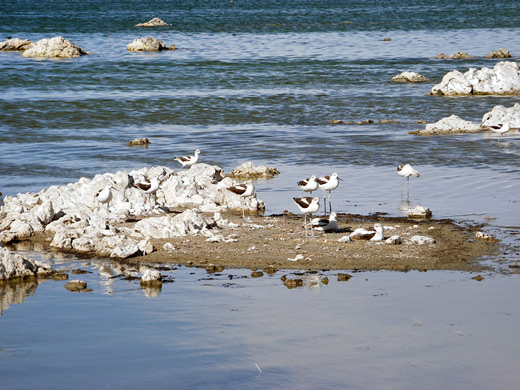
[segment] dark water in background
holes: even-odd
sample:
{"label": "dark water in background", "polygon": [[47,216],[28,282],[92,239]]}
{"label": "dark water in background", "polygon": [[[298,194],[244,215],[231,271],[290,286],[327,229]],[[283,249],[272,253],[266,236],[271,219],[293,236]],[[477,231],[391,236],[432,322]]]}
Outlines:
{"label": "dark water in background", "polygon": [[[408,161],[421,171],[421,177],[411,182],[410,201],[433,208],[434,216],[489,223],[491,230],[517,249],[520,216],[520,137],[482,134],[424,138],[407,134],[422,127],[417,120],[433,122],[452,114],[477,122],[498,103],[508,107],[520,102],[520,97],[480,97],[446,98],[424,96],[449,71],[494,66],[497,60],[481,58],[491,51],[505,46],[517,60],[520,53],[520,3],[516,1],[218,1],[14,1],[0,3],[0,35],[36,40],[61,35],[94,54],[70,60],[39,60],[23,58],[15,53],[0,53],[0,192],[11,195],[75,181],[80,177],[157,165],[177,166],[172,157],[201,148],[201,161],[222,166],[226,173],[246,160],[277,167],[282,175],[256,184],[258,196],[266,202],[267,212],[296,211],[290,198],[297,195],[296,181],[313,173],[320,175],[336,171],[344,180],[332,196],[336,211],[363,213],[379,211],[399,215],[401,179],[395,173],[396,165]],[[245,280],[233,288],[202,286],[201,275],[180,270],[174,284],[165,285],[159,299],[145,299],[138,286],[118,281],[116,292],[106,295],[102,276],[87,274],[93,295],[68,294],[58,282],[46,282],[38,288],[38,294],[23,293],[24,305],[11,305],[0,321],[0,388],[34,388],[37,378],[44,387],[79,388],[141,388],[150,382],[157,388],[418,388],[513,388],[518,379],[519,348],[512,340],[520,315],[510,297],[518,296],[518,277],[496,277],[477,283],[464,274],[442,272],[422,274],[369,273],[360,277],[354,287],[335,283],[311,294],[310,289],[288,290],[277,279]],[[126,47],[133,39],[150,35],[177,46],[178,51],[157,53],[128,53]],[[403,71],[418,71],[433,82],[416,85],[390,84],[390,78]],[[360,126],[330,125],[330,120],[395,120],[399,123]],[[472,60],[435,60],[438,53],[452,54],[461,49],[480,58]],[[133,27],[158,16],[173,26],[155,29]],[[127,148],[124,144],[137,137],[149,137],[152,144],[146,149]],[[517,260],[518,250],[511,250],[501,258]],[[363,286],[364,277],[377,282]],[[260,378],[254,362],[264,369]],[[57,256],[46,260],[59,264]]]}

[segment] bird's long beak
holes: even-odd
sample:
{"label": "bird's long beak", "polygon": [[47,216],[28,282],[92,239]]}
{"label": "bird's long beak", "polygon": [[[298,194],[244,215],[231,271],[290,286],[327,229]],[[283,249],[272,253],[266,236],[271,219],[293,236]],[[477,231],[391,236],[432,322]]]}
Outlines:
{"label": "bird's long beak", "polygon": [[337,176],[338,180],[345,181],[343,179],[338,176],[338,178]]}

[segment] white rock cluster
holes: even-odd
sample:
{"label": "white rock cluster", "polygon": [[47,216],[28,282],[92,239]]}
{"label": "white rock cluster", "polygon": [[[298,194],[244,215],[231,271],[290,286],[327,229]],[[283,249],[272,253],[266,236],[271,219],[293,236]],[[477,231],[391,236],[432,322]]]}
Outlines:
{"label": "white rock cluster", "polygon": [[[210,228],[219,226],[220,212],[230,210],[242,211],[242,207],[253,212],[262,212],[265,207],[262,201],[255,197],[243,198],[226,189],[236,183],[230,178],[224,178],[224,173],[220,167],[199,163],[186,170],[176,172],[169,168],[160,166],[127,172],[108,173],[96,176],[92,179],[82,178],[77,182],[61,186],[52,186],[37,193],[29,193],[5,197],[4,204],[0,209],[0,241],[5,243],[49,232],[52,236],[51,247],[82,252],[94,252],[107,256],[124,258],[153,251],[153,246],[149,241],[154,238],[167,238],[197,234],[209,237],[215,235]],[[123,222],[132,216],[147,216],[160,214],[180,208],[186,211],[174,216],[170,214],[143,219],[131,227],[116,227],[116,223]],[[132,184],[146,179],[157,178],[160,184],[156,194],[146,195]],[[111,186],[112,200],[107,204],[97,204],[95,195],[106,186]],[[214,218],[206,218],[200,213],[216,213]]]}
{"label": "white rock cluster", "polygon": [[49,277],[53,272],[50,266],[44,264],[11,252],[4,247],[0,246],[0,284],[7,281],[17,279],[21,280],[40,277]]}
{"label": "white rock cluster", "polygon": [[490,126],[495,126],[508,123],[511,129],[516,129],[520,128],[520,105],[518,103],[509,108],[499,105],[495,106],[492,110],[483,115],[481,123],[476,123],[464,120],[455,115],[444,118],[434,123],[427,124],[424,129],[410,132],[412,134],[427,135],[450,134],[472,133],[488,131]]}
{"label": "white rock cluster", "polygon": [[430,91],[429,95],[443,95],[447,96],[464,95],[515,95],[520,94],[520,71],[516,62],[511,62],[503,61],[496,64],[493,69],[483,67],[479,70],[475,68],[471,68],[464,74],[456,70],[447,73],[443,78],[440,84],[435,85]]}
{"label": "white rock cluster", "polygon": [[22,53],[22,57],[33,57],[56,58],[68,58],[79,57],[83,55],[90,54],[72,42],[60,36],[57,36],[52,38],[39,40]]}

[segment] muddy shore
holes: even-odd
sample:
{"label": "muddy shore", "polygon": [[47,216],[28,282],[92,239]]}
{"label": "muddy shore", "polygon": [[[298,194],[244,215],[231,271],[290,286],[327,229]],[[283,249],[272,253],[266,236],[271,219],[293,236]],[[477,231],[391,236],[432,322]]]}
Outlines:
{"label": "muddy shore", "polygon": [[[412,270],[451,270],[480,271],[487,268],[478,261],[498,251],[499,243],[475,238],[475,232],[480,230],[481,226],[462,226],[451,220],[416,220],[378,215],[367,216],[348,214],[338,214],[338,221],[341,231],[326,233],[315,231],[315,237],[305,237],[302,215],[286,214],[265,216],[250,216],[252,222],[245,222],[238,214],[228,214],[223,216],[240,226],[233,228],[222,228],[218,233],[224,236],[228,242],[207,242],[205,236],[190,236],[151,241],[156,249],[153,253],[118,261],[131,264],[179,264],[207,268],[215,267],[257,269],[261,270],[278,269],[381,270],[407,271]],[[339,242],[340,238],[349,235],[352,230],[361,227],[370,229],[377,221],[385,226],[385,238],[396,235],[403,237],[403,244],[393,245],[382,242],[361,241]],[[412,244],[408,241],[414,234],[434,238],[436,244]],[[36,243],[48,245],[49,236],[41,235],[29,239]],[[129,221],[119,226],[130,226],[136,221]],[[166,243],[170,243],[168,251],[163,248]],[[299,255],[300,260],[293,261]]]}

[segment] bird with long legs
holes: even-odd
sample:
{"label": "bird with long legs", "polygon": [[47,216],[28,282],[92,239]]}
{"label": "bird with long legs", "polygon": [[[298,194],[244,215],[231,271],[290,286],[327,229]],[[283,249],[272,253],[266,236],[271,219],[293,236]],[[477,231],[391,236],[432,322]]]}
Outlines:
{"label": "bird with long legs", "polygon": [[159,183],[158,179],[155,177],[150,181],[146,180],[138,182],[135,182],[133,185],[134,187],[139,189],[144,193],[148,204],[150,208],[151,206],[151,201],[150,200],[151,196],[155,194],[159,187]]}
{"label": "bird with long legs", "polygon": [[[407,199],[409,199],[409,182],[410,176],[414,175],[412,176],[420,177],[420,173],[409,164],[402,164],[397,167],[397,172],[399,176],[408,178],[407,179]],[[401,184],[401,196],[402,194],[402,182]]]}
{"label": "bird with long legs", "polygon": [[[304,214],[304,221],[305,235],[307,238],[307,214],[310,214],[310,216],[318,211],[320,207],[319,197],[301,197],[299,198],[293,198],[293,199],[300,211],[300,212]],[[311,236],[315,237],[314,236],[312,225],[310,223]]]}
{"label": "bird with long legs", "polygon": [[[247,198],[250,197],[255,194],[255,188],[251,180],[248,181],[244,183],[235,185],[227,188],[227,190],[231,191],[231,192],[240,196],[243,198]],[[244,203],[242,202],[243,219],[245,219]]]}
{"label": "bird with long legs", "polygon": [[329,176],[323,176],[316,179],[318,183],[320,189],[324,190],[324,213],[327,214],[327,210],[326,205],[327,205],[326,198],[326,194],[328,191],[329,214],[331,211],[331,199],[330,201],[331,192],[337,188],[339,184],[339,180],[342,180],[336,172]]}

